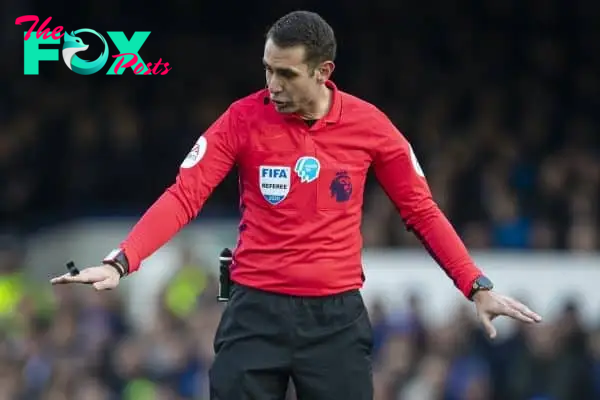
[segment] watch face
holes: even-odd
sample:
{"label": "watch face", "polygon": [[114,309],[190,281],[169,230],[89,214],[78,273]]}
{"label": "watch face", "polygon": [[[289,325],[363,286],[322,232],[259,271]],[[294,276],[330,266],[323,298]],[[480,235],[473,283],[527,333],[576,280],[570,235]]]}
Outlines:
{"label": "watch face", "polygon": [[493,288],[493,284],[490,279],[484,276],[481,276],[475,281],[474,286],[477,289],[489,289]]}

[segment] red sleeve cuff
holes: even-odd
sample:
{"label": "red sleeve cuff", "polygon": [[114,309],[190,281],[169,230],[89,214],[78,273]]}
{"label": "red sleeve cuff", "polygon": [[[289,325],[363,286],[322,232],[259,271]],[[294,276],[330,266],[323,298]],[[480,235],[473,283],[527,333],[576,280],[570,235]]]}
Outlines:
{"label": "red sleeve cuff", "polygon": [[131,247],[126,243],[121,244],[121,248],[125,254],[129,267],[128,274],[131,274],[135,272],[139,269],[141,264],[141,260],[137,252]]}
{"label": "red sleeve cuff", "polygon": [[[469,279],[465,279],[464,282],[461,282],[461,287],[460,285],[459,289],[463,294],[466,298],[470,300],[470,295],[473,288],[473,285],[476,279],[483,275],[479,272],[475,272]],[[478,270],[477,269],[474,265],[473,268],[474,270]]]}

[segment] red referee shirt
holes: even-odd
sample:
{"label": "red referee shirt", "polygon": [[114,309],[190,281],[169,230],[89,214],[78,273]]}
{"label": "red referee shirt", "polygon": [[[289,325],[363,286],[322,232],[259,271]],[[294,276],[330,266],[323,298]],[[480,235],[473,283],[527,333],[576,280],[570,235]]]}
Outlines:
{"label": "red referee shirt", "polygon": [[296,116],[278,113],[268,101],[268,91],[262,90],[233,103],[199,139],[183,162],[176,180],[146,213],[121,245],[130,263],[130,272],[137,270],[141,261],[153,253],[196,216],[211,193],[237,163],[239,167],[241,217],[239,239],[234,254],[231,279],[241,284],[279,293],[309,296],[328,295],[362,287],[363,282],[361,256],[362,241],[360,229],[364,187],[368,168],[373,165],[377,179],[396,206],[407,225],[421,238],[427,249],[465,295],[469,293],[473,282],[480,274],[454,230],[434,202],[422,171],[408,142],[383,113],[371,104],[338,90],[332,82],[327,82],[334,95],[329,114],[311,126]]}

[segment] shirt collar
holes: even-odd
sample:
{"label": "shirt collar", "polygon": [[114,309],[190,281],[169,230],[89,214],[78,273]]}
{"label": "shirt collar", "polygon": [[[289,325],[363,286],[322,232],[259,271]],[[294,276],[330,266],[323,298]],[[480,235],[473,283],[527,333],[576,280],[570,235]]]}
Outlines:
{"label": "shirt collar", "polygon": [[342,100],[341,95],[337,87],[333,81],[329,80],[324,84],[333,91],[332,102],[330,108],[328,112],[325,116],[324,119],[326,123],[335,123],[339,122],[341,116],[342,106]]}

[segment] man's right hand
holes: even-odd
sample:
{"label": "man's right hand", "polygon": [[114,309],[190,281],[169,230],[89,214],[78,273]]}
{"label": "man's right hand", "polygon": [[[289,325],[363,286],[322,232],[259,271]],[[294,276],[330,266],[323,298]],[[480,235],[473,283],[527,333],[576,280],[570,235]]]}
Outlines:
{"label": "man's right hand", "polygon": [[51,279],[51,284],[54,285],[75,283],[86,284],[90,284],[97,290],[109,290],[114,289],[118,286],[120,279],[119,272],[113,267],[109,265],[101,265],[83,269],[78,275],[72,275],[69,273]]}

